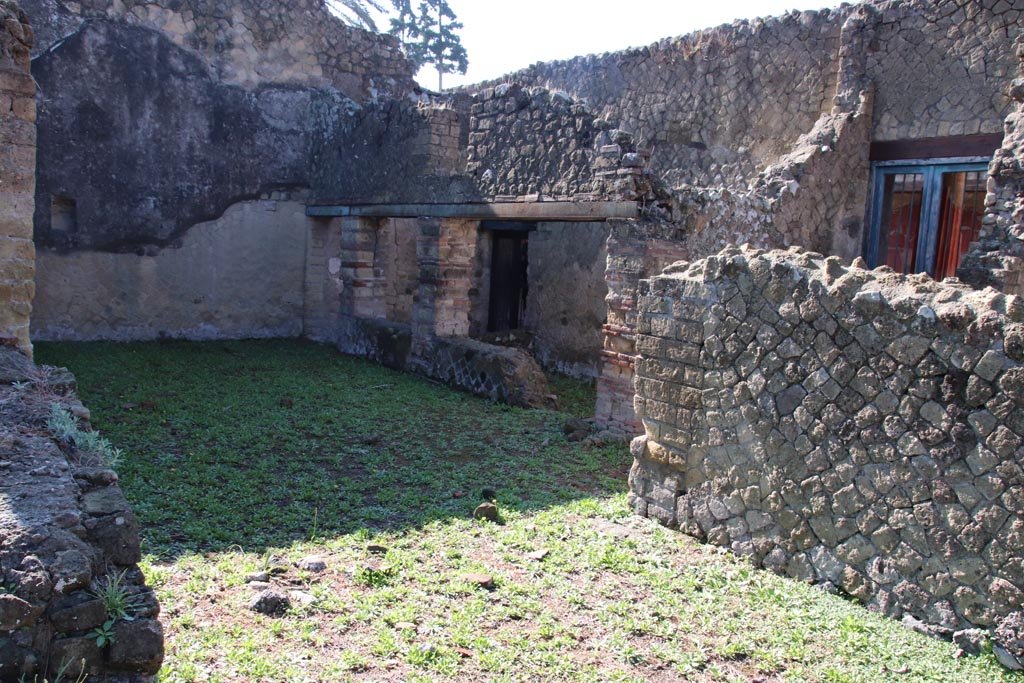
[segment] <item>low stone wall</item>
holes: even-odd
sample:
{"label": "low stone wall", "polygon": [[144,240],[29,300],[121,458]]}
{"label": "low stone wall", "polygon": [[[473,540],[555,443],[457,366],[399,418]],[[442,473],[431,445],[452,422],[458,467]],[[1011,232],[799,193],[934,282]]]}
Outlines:
{"label": "low stone wall", "polygon": [[[63,668],[63,680],[78,680],[83,673],[106,681],[129,683],[152,681],[163,660],[163,633],[158,619],[159,605],[136,564],[140,559],[139,526],[117,484],[118,478],[99,455],[74,438],[60,443],[47,425],[54,403],[79,416],[79,429],[88,414],[74,396],[74,380],[67,371],[41,370],[11,349],[0,349],[0,636],[0,681],[55,679]],[[131,620],[111,614],[99,594],[104,587],[121,592],[128,602]]]}
{"label": "low stone wall", "polygon": [[367,358],[391,368],[417,373],[479,396],[521,407],[548,407],[552,405],[543,371],[528,353],[520,349],[493,345],[467,338],[445,337],[414,337],[410,326],[383,320],[341,316],[336,345],[342,352]]}
{"label": "low stone wall", "polygon": [[35,179],[36,129],[35,84],[29,73],[29,62],[33,36],[27,17],[12,1],[0,0],[0,344],[13,344],[30,354],[29,321],[34,291],[34,246],[32,241]]}
{"label": "low stone wall", "polygon": [[1024,589],[1024,306],[1018,299],[989,290],[977,291],[950,279],[939,285],[926,276],[898,276],[885,267],[870,271],[799,249],[768,252],[733,247],[693,264],[679,263],[640,285],[635,404],[646,433],[633,442],[632,503],[637,512],[749,557],[756,563],[800,579],[829,582],[887,615],[910,614],[942,629],[992,625],[1023,607]]}

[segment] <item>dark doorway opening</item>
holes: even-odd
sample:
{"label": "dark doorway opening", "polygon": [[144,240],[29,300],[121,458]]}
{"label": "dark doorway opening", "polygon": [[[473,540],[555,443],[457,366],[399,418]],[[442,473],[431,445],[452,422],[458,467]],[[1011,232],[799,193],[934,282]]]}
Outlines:
{"label": "dark doorway opening", "polygon": [[522,321],[527,299],[528,285],[528,238],[529,232],[521,229],[492,231],[492,249],[489,306],[487,332],[504,332],[518,329]]}

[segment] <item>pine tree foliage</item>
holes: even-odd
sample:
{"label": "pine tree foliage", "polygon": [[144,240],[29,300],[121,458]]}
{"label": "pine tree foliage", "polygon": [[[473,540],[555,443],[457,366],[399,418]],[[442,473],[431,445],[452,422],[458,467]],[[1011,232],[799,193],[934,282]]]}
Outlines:
{"label": "pine tree foliage", "polygon": [[395,13],[390,19],[390,27],[388,33],[398,38],[402,44],[405,54],[415,65],[419,70],[428,60],[429,56],[423,38],[420,16],[414,11],[411,5],[411,0],[392,0]]}
{"label": "pine tree foliage", "polygon": [[438,71],[438,90],[443,89],[443,75],[450,73],[465,73],[468,67],[468,57],[458,34],[463,27],[446,0],[420,0],[415,11],[412,6],[412,0],[391,0],[397,16],[392,18],[389,33],[398,37],[402,41],[406,54],[417,66],[431,65]]}

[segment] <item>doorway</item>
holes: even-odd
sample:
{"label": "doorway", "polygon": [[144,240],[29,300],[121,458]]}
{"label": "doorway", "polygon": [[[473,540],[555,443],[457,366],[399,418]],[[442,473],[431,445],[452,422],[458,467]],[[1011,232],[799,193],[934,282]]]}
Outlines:
{"label": "doorway", "polygon": [[504,332],[519,329],[522,322],[527,300],[528,286],[528,231],[521,229],[492,230],[492,247],[487,332]]}

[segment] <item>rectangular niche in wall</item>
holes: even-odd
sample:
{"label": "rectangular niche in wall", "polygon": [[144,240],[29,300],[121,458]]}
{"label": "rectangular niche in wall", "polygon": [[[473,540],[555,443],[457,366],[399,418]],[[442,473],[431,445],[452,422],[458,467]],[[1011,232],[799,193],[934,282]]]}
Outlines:
{"label": "rectangular niche in wall", "polygon": [[77,231],[76,201],[72,198],[61,195],[51,195],[51,230],[63,233],[70,234]]}
{"label": "rectangular niche in wall", "polygon": [[523,321],[528,291],[528,252],[529,232],[537,227],[532,223],[497,223],[492,231],[490,281],[487,332],[502,332],[519,329]]}

